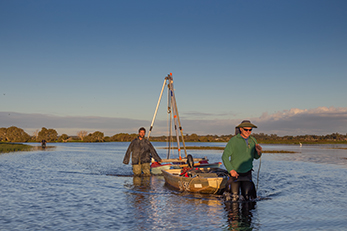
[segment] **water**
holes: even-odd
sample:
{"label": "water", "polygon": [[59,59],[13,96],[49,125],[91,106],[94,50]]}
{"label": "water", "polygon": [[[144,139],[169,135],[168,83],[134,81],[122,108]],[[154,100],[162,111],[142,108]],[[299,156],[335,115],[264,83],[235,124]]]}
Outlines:
{"label": "water", "polygon": [[[56,144],[56,148],[41,151],[0,154],[0,230],[347,230],[347,195],[347,149],[331,149],[338,146],[325,145],[317,146],[267,145],[263,145],[264,150],[288,150],[300,152],[293,154],[264,154],[262,158],[258,195],[262,198],[254,204],[238,204],[224,203],[221,197],[177,192],[165,187],[163,177],[135,178],[131,177],[131,166],[122,164],[124,154],[129,143],[78,143]],[[198,157],[207,156],[212,162],[220,161],[222,150],[188,150],[192,155]],[[166,158],[166,149],[161,149],[166,143],[154,143],[160,156]],[[188,143],[188,145],[207,145],[226,146],[221,143]],[[255,161],[255,170],[257,170],[259,161]],[[337,147],[346,147],[344,144]]]}

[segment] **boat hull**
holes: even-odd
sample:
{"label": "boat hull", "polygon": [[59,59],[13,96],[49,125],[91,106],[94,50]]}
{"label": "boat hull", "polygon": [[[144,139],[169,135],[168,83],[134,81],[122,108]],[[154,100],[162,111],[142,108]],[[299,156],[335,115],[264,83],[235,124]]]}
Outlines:
{"label": "boat hull", "polygon": [[206,173],[204,178],[204,174],[200,174],[195,177],[186,177],[180,176],[181,169],[169,169],[167,170],[162,170],[163,175],[165,179],[165,183],[176,190],[181,191],[185,191],[193,193],[212,194],[221,194],[225,188],[227,181],[226,177],[211,176]]}

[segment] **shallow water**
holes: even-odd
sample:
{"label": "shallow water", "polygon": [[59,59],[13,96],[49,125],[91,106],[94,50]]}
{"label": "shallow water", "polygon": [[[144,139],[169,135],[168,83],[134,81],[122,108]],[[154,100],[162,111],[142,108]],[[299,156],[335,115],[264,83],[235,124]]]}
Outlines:
{"label": "shallow water", "polygon": [[[163,177],[157,176],[138,178],[128,177],[132,173],[131,166],[121,164],[128,143],[78,143],[56,144],[56,149],[4,154],[0,154],[0,230],[207,230],[347,230],[346,190],[347,180],[347,149],[331,149],[338,147],[347,147],[342,145],[308,145],[303,147],[288,145],[262,145],[265,150],[289,150],[299,152],[294,154],[266,154],[262,157],[258,193],[261,199],[254,204],[238,204],[224,203],[221,197],[186,193],[173,191],[165,186]],[[222,150],[187,150],[195,157],[207,156],[211,162],[220,161]],[[158,148],[167,145],[164,143],[154,143],[160,156],[165,159],[167,150]],[[222,143],[188,143],[188,145],[215,146],[226,146]],[[255,162],[253,177],[256,179],[259,160]]]}

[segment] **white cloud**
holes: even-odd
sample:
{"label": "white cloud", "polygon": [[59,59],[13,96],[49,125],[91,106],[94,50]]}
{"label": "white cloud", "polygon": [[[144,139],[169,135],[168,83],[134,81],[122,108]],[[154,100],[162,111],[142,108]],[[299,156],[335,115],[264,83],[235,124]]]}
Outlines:
{"label": "white cloud", "polygon": [[253,121],[259,124],[259,130],[263,130],[265,134],[266,133],[271,133],[280,135],[284,135],[289,134],[289,135],[312,134],[327,134],[337,132],[344,134],[347,133],[347,108],[323,107],[319,107],[312,109],[299,109],[295,108],[272,114],[265,113],[258,118],[254,118]]}
{"label": "white cloud", "polygon": [[218,113],[210,113],[194,111],[189,111],[187,112],[182,112],[182,118],[196,117],[197,118],[215,118],[226,117],[235,116],[236,114],[232,112]]}
{"label": "white cloud", "polygon": [[[297,135],[312,134],[323,135],[337,132],[343,134],[347,134],[347,108],[321,107],[312,109],[303,109],[293,108],[289,110],[280,111],[272,114],[264,113],[259,117],[253,118],[214,119],[199,119],[199,116],[194,117],[198,119],[187,119],[181,120],[184,133],[211,134],[234,134],[234,127],[244,119],[249,119],[259,127],[254,132],[259,133],[285,135]],[[123,118],[97,117],[68,117],[40,114],[31,114],[8,112],[0,112],[0,127],[16,126],[24,129],[30,134],[37,129],[41,129],[41,127],[53,128],[57,130],[59,134],[66,133],[70,135],[74,135],[81,130],[86,130],[91,133],[97,130],[104,132],[106,136],[122,132],[131,133],[137,132],[138,128],[142,126],[148,128],[150,124],[150,120],[139,120]],[[157,120],[156,119],[152,135],[160,135],[167,134],[167,121]]]}

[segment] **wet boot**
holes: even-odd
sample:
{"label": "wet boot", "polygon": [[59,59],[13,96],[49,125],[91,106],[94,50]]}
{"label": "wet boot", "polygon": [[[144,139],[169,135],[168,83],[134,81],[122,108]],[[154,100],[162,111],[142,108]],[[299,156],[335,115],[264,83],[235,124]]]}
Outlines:
{"label": "wet boot", "polygon": [[232,194],[229,192],[225,191],[223,194],[225,201],[230,201],[232,198]]}
{"label": "wet boot", "polygon": [[234,194],[233,192],[232,197],[232,202],[236,202],[239,201],[239,195],[238,194]]}

